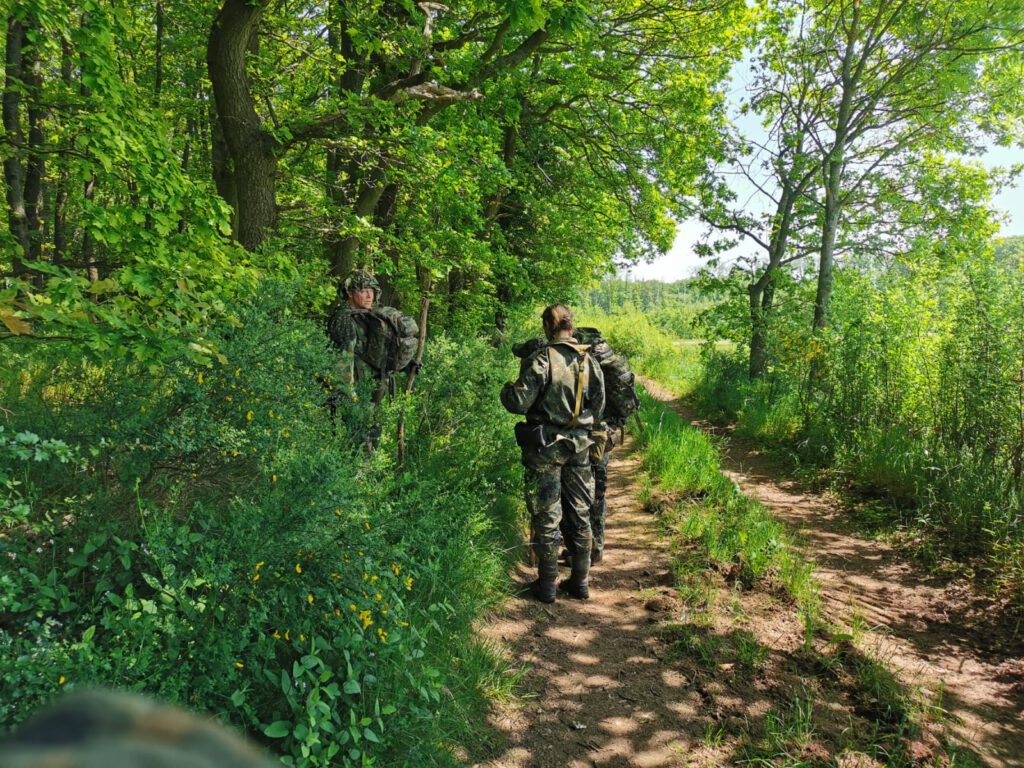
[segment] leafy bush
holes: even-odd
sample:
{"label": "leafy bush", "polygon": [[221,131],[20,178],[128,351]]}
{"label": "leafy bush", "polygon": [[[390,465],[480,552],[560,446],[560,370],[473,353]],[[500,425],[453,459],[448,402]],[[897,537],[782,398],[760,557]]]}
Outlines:
{"label": "leafy bush", "polygon": [[[361,403],[346,404],[330,419],[321,382],[329,380],[335,360],[317,323],[294,316],[291,289],[267,284],[258,304],[238,307],[232,323],[213,330],[223,359],[202,367],[180,361],[155,378],[133,368],[55,365],[46,350],[23,357],[21,375],[4,383],[11,430],[0,431],[2,510],[0,601],[0,687],[15,694],[0,701],[0,723],[10,727],[62,688],[103,684],[140,691],[235,722],[297,765],[378,765],[400,754],[411,765],[451,764],[450,745],[471,742],[474,723],[463,715],[480,709],[482,692],[503,685],[503,666],[473,637],[472,624],[504,588],[507,558],[518,534],[518,470],[508,417],[497,404],[496,383],[508,376],[512,358],[480,343],[433,339],[414,397],[386,405],[379,418],[384,438],[371,457],[361,447],[373,413]],[[395,432],[404,407],[410,445],[405,466],[395,464]]]}

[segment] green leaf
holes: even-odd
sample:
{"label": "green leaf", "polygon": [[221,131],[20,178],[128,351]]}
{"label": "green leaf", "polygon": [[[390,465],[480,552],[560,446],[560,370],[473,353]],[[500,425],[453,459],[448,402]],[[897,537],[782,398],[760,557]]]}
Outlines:
{"label": "green leaf", "polygon": [[282,720],[278,720],[265,728],[263,732],[266,737],[273,738],[283,738],[287,736],[291,733],[291,725],[288,721]]}

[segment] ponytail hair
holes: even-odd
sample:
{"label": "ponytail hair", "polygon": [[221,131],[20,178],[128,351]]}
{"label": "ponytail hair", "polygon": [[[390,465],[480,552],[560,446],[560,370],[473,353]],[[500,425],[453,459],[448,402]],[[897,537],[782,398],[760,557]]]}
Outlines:
{"label": "ponytail hair", "polygon": [[550,338],[561,332],[567,332],[571,334],[575,331],[575,327],[573,315],[569,308],[561,304],[553,304],[543,309],[542,318],[545,334]]}

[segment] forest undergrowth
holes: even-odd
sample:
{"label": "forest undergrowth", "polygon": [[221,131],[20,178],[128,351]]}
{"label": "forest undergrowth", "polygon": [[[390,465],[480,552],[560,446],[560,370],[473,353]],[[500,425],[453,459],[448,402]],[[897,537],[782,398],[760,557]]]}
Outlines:
{"label": "forest undergrowth", "polygon": [[[474,638],[473,622],[506,592],[508,559],[517,542],[520,510],[518,468],[509,420],[494,396],[514,357],[484,341],[433,337],[413,396],[387,404],[380,416],[383,438],[369,457],[361,447],[373,412],[360,403],[342,404],[332,419],[322,385],[336,364],[319,324],[294,315],[292,289],[268,283],[259,302],[237,308],[236,322],[214,331],[223,358],[205,366],[179,361],[155,377],[129,366],[93,365],[30,346],[1,382],[5,417],[0,433],[0,679],[0,722],[10,728],[62,691],[102,685],[144,693],[233,722],[292,765],[448,765],[455,747],[478,737],[485,701],[511,687],[507,666]],[[394,433],[403,408],[407,417],[407,458],[397,467]]]}

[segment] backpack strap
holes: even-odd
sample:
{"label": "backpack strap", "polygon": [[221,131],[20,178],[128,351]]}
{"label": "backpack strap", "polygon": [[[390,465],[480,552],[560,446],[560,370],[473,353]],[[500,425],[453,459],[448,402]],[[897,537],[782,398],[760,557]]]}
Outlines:
{"label": "backpack strap", "polygon": [[576,429],[579,425],[579,417],[582,405],[584,389],[588,386],[589,380],[589,357],[584,351],[580,363],[580,367],[577,384],[574,412],[573,417],[570,423],[570,428]]}

